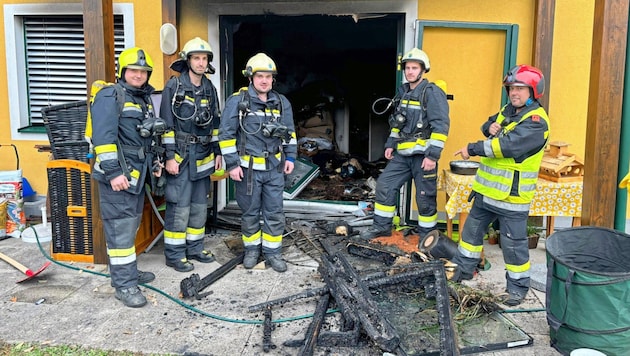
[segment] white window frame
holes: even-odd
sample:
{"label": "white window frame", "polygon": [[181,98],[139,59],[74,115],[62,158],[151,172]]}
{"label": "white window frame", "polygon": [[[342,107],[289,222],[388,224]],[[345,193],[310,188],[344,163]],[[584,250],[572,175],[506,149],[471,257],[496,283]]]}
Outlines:
{"label": "white window frame", "polygon": [[[27,82],[25,56],[23,17],[28,16],[63,15],[83,15],[82,3],[56,3],[54,4],[40,4],[4,5],[4,19],[7,74],[7,86],[11,139],[16,141],[27,140],[40,140],[47,141],[49,137],[44,133],[18,132],[19,129],[29,126],[29,112],[27,96]],[[135,35],[134,30],[134,19],[133,4],[127,3],[117,3],[112,5],[114,14],[123,16],[125,37],[124,41],[126,48],[134,46]]]}

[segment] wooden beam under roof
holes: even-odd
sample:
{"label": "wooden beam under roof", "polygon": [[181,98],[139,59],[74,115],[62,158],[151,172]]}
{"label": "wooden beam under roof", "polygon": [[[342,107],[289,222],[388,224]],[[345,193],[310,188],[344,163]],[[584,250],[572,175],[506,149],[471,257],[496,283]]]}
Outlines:
{"label": "wooden beam under roof", "polygon": [[602,0],[595,2],[594,21],[587,121],[585,162],[582,207],[582,224],[610,228],[614,228],[615,205],[618,179],[619,151],[625,69],[627,46],[629,7],[629,0]]}
{"label": "wooden beam under roof", "polygon": [[[86,92],[86,97],[89,101],[91,83],[99,78],[111,82],[115,82],[115,57],[114,26],[113,4],[112,0],[83,0],[83,19],[85,44],[86,78],[87,83]],[[101,264],[108,264],[108,259],[102,221],[100,217],[100,202],[97,184],[92,184],[92,236],[94,263]]]}
{"label": "wooden beam under roof", "polygon": [[[169,23],[175,26],[177,30],[178,40],[179,45],[179,28],[177,22],[177,0],[162,0],[162,24]],[[172,73],[171,69],[169,68],[170,64],[178,58],[178,52],[171,55],[163,54],[163,60],[164,80],[165,82],[171,77]]]}
{"label": "wooden beam under roof", "polygon": [[555,0],[536,0],[535,5],[534,30],[533,41],[533,53],[532,64],[541,70],[545,78],[546,85],[544,96],[538,100],[549,113],[549,98],[551,78],[552,55],[553,45],[555,6]]}

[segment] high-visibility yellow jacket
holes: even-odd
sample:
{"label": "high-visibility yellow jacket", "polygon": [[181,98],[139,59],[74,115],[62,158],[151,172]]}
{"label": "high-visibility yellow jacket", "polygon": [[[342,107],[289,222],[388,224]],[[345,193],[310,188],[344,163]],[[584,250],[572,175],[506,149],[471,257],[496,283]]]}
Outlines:
{"label": "high-visibility yellow jacket", "polygon": [[[547,114],[541,106],[538,105],[525,113],[518,119],[513,121],[506,119],[505,112],[506,106],[496,117],[496,122],[503,125],[503,130],[496,136],[483,141],[483,154],[481,154],[480,165],[475,178],[472,189],[476,192],[493,199],[515,204],[529,204],[536,193],[536,184],[545,146],[549,136],[549,119]],[[518,150],[519,145],[524,149]],[[536,147],[531,147],[533,143]]]}

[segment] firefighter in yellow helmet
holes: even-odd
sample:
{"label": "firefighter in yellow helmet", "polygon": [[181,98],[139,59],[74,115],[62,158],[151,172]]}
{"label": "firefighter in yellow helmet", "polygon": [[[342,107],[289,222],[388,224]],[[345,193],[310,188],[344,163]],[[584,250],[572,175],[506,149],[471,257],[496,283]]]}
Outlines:
{"label": "firefighter in yellow helmet", "polygon": [[508,296],[504,303],[509,306],[516,306],[522,302],[530,288],[530,268],[527,227],[530,204],[535,194],[538,174],[550,132],[550,123],[547,113],[538,101],[545,91],[545,81],[542,72],[537,68],[527,65],[517,65],[509,70],[502,83],[508,94],[510,102],[483,124],[481,129],[486,139],[471,143],[454,153],[467,160],[472,156],[480,156],[480,167],[477,171],[472,188],[473,205],[460,235],[460,241],[457,253],[451,261],[458,265],[453,279],[457,281],[473,278],[476,266],[480,262],[484,236],[490,224],[496,219],[500,225],[502,251],[506,266],[506,280]]}
{"label": "firefighter in yellow helmet", "polygon": [[101,89],[97,94],[91,107],[94,151],[96,155],[92,175],[98,183],[100,199],[100,211],[106,240],[112,286],[116,289],[115,297],[129,307],[140,307],[146,304],[146,299],[137,285],[152,281],[155,277],[154,273],[138,271],[137,266],[135,246],[135,238],[142,216],[144,204],[145,185],[150,179],[151,175],[160,176],[163,168],[156,159],[153,147],[158,143],[155,136],[163,132],[165,125],[156,117],[151,99],[154,89],[148,82],[153,66],[152,58],[141,48],[136,47],[123,50],[118,59],[118,83]]}
{"label": "firefighter in yellow helmet", "polygon": [[190,260],[206,263],[214,262],[215,258],[212,253],[204,248],[205,229],[207,217],[208,196],[211,184],[209,176],[222,167],[222,160],[218,142],[218,131],[220,119],[218,98],[216,88],[205,74],[210,72],[213,55],[211,47],[205,40],[195,37],[187,42],[180,53],[181,58],[173,63],[172,68],[180,72],[178,76],[172,76],[166,84],[162,94],[161,116],[166,122],[169,129],[161,138],[165,148],[167,180],[166,189],[166,209],[164,222],[165,264],[180,272],[192,271],[194,267]]}
{"label": "firefighter in yellow helmet", "polygon": [[450,123],[446,93],[439,87],[422,76],[431,70],[428,54],[417,48],[413,48],[400,59],[406,82],[400,86],[392,102],[394,108],[389,118],[390,134],[385,144],[384,156],[389,162],[377,181],[373,225],[361,233],[361,238],[369,240],[381,236],[391,236],[392,219],[396,214],[396,207],[401,186],[406,182],[413,178],[416,190],[416,201],[418,209],[418,224],[417,231],[421,238],[437,227],[437,164],[448,136]]}
{"label": "firefighter in yellow helmet", "polygon": [[297,155],[297,143],[293,120],[292,107],[286,97],[273,90],[274,77],[277,73],[276,63],[264,53],[258,53],[249,59],[242,73],[250,80],[249,86],[232,95],[226,102],[219,132],[219,144],[231,178],[235,184],[237,202],[242,211],[241,230],[245,251],[243,266],[249,270],[256,265],[262,252],[267,263],[277,272],[287,271],[287,265],[281,256],[282,238],[285,226],[283,207],[284,175],[292,173]]}

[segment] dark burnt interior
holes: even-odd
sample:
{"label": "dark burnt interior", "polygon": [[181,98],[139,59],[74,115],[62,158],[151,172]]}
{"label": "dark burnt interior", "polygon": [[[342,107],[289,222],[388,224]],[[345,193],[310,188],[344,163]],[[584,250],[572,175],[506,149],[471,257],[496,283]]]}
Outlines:
{"label": "dark burnt interior", "polygon": [[265,52],[276,62],[278,73],[274,88],[288,97],[292,104],[296,128],[308,119],[325,111],[335,119],[335,125],[341,121],[349,128],[340,145],[337,139],[329,140],[318,136],[318,148],[313,150],[313,142],[308,143],[304,135],[313,136],[306,130],[299,136],[300,156],[320,166],[320,176],[307,186],[295,199],[320,200],[364,200],[369,191],[365,185],[367,178],[376,176],[385,163],[378,160],[382,159],[383,143],[388,134],[386,116],[372,113],[372,104],[376,99],[384,97],[391,98],[396,88],[396,68],[398,37],[403,15],[383,15],[341,16],[321,15],[281,16],[269,14],[252,16],[224,16],[221,20],[222,33],[228,33],[222,41],[226,40],[228,70],[226,79],[229,94],[248,84],[241,72],[249,58],[255,53]]}

